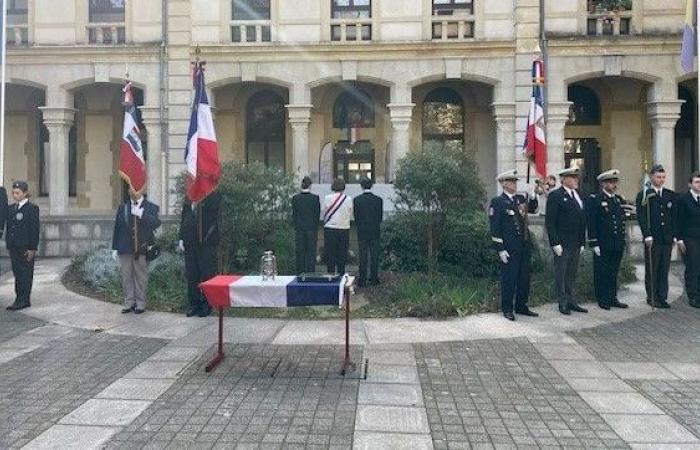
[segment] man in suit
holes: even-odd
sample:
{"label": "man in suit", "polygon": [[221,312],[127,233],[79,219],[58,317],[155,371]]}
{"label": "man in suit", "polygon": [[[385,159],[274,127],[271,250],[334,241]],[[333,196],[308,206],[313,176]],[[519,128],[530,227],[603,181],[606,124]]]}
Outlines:
{"label": "man in suit", "polygon": [[318,230],[320,218],[320,200],[318,196],[310,192],[312,181],[309,176],[305,176],[302,180],[301,187],[301,192],[293,196],[292,201],[292,212],[295,231],[296,267],[296,273],[311,272],[315,273]]}
{"label": "man in suit", "polygon": [[364,177],[360,183],[364,192],[353,200],[353,207],[357,232],[359,251],[359,278],[358,285],[362,287],[369,281],[369,285],[375,285],[379,284],[378,273],[380,244],[380,226],[383,219],[383,200],[378,196],[372,193],[371,190],[373,184],[370,178]]}
{"label": "man in suit", "polygon": [[581,194],[578,189],[580,172],[578,168],[568,168],[559,172],[561,187],[550,192],[547,201],[545,224],[550,245],[554,255],[554,269],[555,283],[559,301],[559,311],[565,315],[570,315],[571,311],[586,313],[587,309],[578,305],[573,296],[580,255],[584,247],[586,230],[584,205]]}
{"label": "man in suit", "polygon": [[690,177],[688,183],[689,189],[680,196],[678,202],[678,245],[683,253],[685,265],[685,284],[686,292],[690,306],[700,309],[700,172],[694,172]]}
{"label": "man in suit", "polygon": [[212,278],[217,273],[217,249],[219,242],[219,229],[218,224],[221,196],[218,191],[214,191],[201,202],[192,202],[186,198],[182,207],[179,236],[178,250],[185,253],[185,267],[188,285],[187,290],[189,302],[189,310],[185,313],[187,317],[197,316],[202,317],[208,316],[211,310],[199,287],[199,284]]}
{"label": "man in suit", "polygon": [[671,306],[667,303],[668,289],[668,278],[672,249],[674,244],[677,240],[677,194],[673,191],[664,187],[666,175],[663,165],[657,164],[652,167],[649,173],[650,179],[650,185],[638,193],[636,201],[638,221],[644,238],[645,252],[645,283],[647,303],[658,308],[668,308]]}
{"label": "man in suit", "polygon": [[600,308],[610,311],[611,307],[625,308],[629,306],[617,300],[617,278],[625,247],[625,216],[624,199],[616,193],[619,174],[618,170],[612,169],[598,175],[597,179],[601,188],[599,193],[590,195],[586,203],[588,238],[588,243],[593,252],[594,274],[594,289],[597,302]]}
{"label": "man in suit", "polygon": [[16,299],[6,310],[20,310],[31,306],[30,297],[33,281],[33,277],[36,253],[38,249],[40,229],[39,207],[29,201],[28,184],[23,181],[15,181],[12,186],[12,195],[15,202],[10,208],[3,208],[10,213],[7,219],[6,244],[10,257],[12,270],[15,278],[15,287]]}
{"label": "man in suit", "polygon": [[148,281],[148,262],[145,255],[147,249],[154,241],[154,233],[161,223],[159,216],[159,207],[155,204],[148,201],[142,193],[130,188],[129,193],[130,200],[120,205],[117,210],[113,235],[112,248],[113,259],[119,260],[120,265],[124,298],[124,306],[122,310],[124,314],[132,312],[139,314],[145,312],[146,302],[146,292]]}
{"label": "man in suit", "polygon": [[528,228],[527,214],[536,212],[539,202],[534,194],[530,200],[524,195],[516,193],[518,177],[515,169],[500,174],[495,178],[501,185],[503,190],[502,194],[492,199],[488,212],[490,224],[491,238],[500,260],[501,305],[503,316],[511,321],[515,320],[514,310],[518,314],[537,318],[538,314],[530,310],[527,305],[529,295],[531,264],[531,241]]}

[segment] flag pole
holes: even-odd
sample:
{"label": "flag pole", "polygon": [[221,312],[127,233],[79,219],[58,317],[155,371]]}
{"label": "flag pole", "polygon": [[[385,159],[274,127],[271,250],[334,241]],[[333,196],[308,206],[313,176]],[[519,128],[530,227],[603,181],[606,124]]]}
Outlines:
{"label": "flag pole", "polygon": [[6,35],[7,31],[7,0],[2,0],[2,33],[0,33],[2,37],[2,42],[0,42],[0,112],[0,186],[4,185],[4,166],[5,144],[5,121],[6,109],[5,105],[6,89],[6,45],[7,39]]}

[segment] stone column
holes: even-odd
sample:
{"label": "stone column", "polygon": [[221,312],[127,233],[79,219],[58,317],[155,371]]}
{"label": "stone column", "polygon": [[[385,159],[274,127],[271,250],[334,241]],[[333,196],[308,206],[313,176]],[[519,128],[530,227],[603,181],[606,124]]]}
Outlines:
{"label": "stone column", "polygon": [[147,130],[148,139],[147,158],[147,193],[151,201],[161,206],[165,206],[165,200],[162,194],[163,190],[162,169],[164,153],[162,146],[162,122],[159,107],[151,107],[141,106],[140,108],[143,123]]}
{"label": "stone column", "polygon": [[395,178],[399,160],[408,153],[410,144],[410,127],[412,119],[412,111],[415,105],[414,103],[389,103],[387,106],[390,112],[390,119],[392,126],[392,135],[390,148],[389,165],[386,169],[386,183],[393,183]]}
{"label": "stone column", "polygon": [[564,154],[565,126],[569,118],[569,109],[572,102],[566,101],[561,102],[549,102],[548,109],[546,128],[547,158],[547,170],[548,174],[555,174],[559,171],[564,168],[565,162]]}
{"label": "stone column", "polygon": [[69,194],[69,132],[73,122],[76,110],[72,108],[60,107],[39,107],[42,113],[43,121],[49,132],[49,215],[64,215],[68,206]]}
{"label": "stone column", "polygon": [[500,102],[492,103],[494,118],[496,125],[497,158],[496,167],[496,174],[515,168],[516,153],[515,146],[515,117],[516,107],[515,103]]}
{"label": "stone column", "polygon": [[666,173],[666,185],[671,189],[675,189],[675,127],[676,123],[680,117],[681,105],[685,102],[678,100],[660,100],[647,103],[647,112],[652,128],[652,155],[653,159],[652,163],[658,163],[664,166]]}
{"label": "stone column", "polygon": [[304,176],[309,174],[309,126],[311,119],[311,113],[313,106],[310,104],[290,104],[286,106],[288,112],[289,122],[292,128],[292,162],[290,168],[292,172]]}

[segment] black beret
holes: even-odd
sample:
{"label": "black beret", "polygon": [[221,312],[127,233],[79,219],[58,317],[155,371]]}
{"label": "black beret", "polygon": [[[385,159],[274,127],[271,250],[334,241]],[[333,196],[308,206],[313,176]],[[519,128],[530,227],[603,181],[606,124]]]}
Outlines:
{"label": "black beret", "polygon": [[18,189],[24,192],[27,192],[28,190],[28,183],[24,181],[14,181],[12,185],[13,190],[14,189]]}

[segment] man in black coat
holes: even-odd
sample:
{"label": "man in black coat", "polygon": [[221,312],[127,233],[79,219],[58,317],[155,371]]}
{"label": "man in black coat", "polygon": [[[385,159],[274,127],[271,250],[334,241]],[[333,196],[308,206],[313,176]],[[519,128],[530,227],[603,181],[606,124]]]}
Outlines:
{"label": "man in black coat", "polygon": [[554,269],[555,283],[559,301],[559,311],[565,315],[570,315],[571,311],[587,313],[587,309],[578,305],[573,296],[573,292],[578,268],[579,258],[585,244],[585,233],[586,221],[582,196],[578,189],[580,172],[578,168],[568,168],[559,172],[562,186],[549,194],[547,201],[545,223],[550,245],[554,254]]}
{"label": "man in black coat", "polygon": [[130,201],[120,204],[116,213],[112,244],[112,254],[114,259],[119,261],[124,295],[124,306],[122,310],[124,314],[132,312],[139,314],[145,312],[146,302],[146,292],[148,281],[148,262],[145,255],[148,246],[153,244],[155,240],[154,232],[161,224],[159,217],[159,207],[146,199],[142,193],[129,188]]}
{"label": "man in black coat", "polygon": [[496,178],[503,188],[503,193],[491,200],[488,213],[490,223],[491,239],[501,262],[501,307],[504,317],[511,321],[515,321],[514,307],[515,300],[515,313],[526,316],[537,317],[537,313],[528,309],[527,302],[529,297],[531,262],[531,242],[527,222],[527,214],[536,212],[538,205],[538,201],[534,194],[529,201],[524,195],[516,193],[518,176],[516,170],[512,170],[499,174]]}
{"label": "man in black coat", "polygon": [[678,202],[678,246],[683,251],[685,266],[685,287],[690,307],[700,308],[700,172],[694,172],[689,179],[689,190],[680,195]]}
{"label": "man in black coat", "polygon": [[186,198],[182,208],[180,225],[178,249],[185,253],[185,266],[188,286],[187,290],[189,302],[189,310],[185,313],[187,317],[197,316],[202,317],[208,316],[211,309],[199,287],[200,283],[208,280],[217,274],[217,250],[220,240],[218,223],[221,200],[221,195],[218,191],[214,191],[201,202],[192,202]]}
{"label": "man in black coat", "polygon": [[673,191],[664,187],[666,176],[665,170],[662,165],[658,164],[652,167],[649,173],[650,177],[650,186],[639,192],[636,199],[638,221],[644,238],[645,252],[645,283],[647,303],[658,308],[668,308],[671,306],[667,303],[668,289],[668,278],[672,250],[674,243],[678,240],[677,213],[677,194]]}
{"label": "man in black coat", "polygon": [[[15,287],[16,299],[6,310],[20,310],[31,306],[30,297],[33,281],[33,277],[36,253],[38,248],[40,233],[39,207],[29,201],[28,184],[23,181],[15,181],[12,186],[12,195],[15,203],[8,208],[4,208],[8,215],[7,220],[6,244],[10,256],[12,269],[15,279]],[[0,208],[8,202],[5,194],[3,202],[0,194]]]}
{"label": "man in black coat", "polygon": [[373,184],[370,179],[365,177],[360,182],[364,192],[353,200],[353,205],[354,215],[357,231],[359,250],[359,275],[358,286],[366,286],[368,281],[370,285],[375,285],[379,284],[378,274],[380,243],[380,226],[383,219],[383,200],[378,196],[371,192],[371,188]]}
{"label": "man in black coat", "polygon": [[617,299],[617,280],[621,262],[624,254],[626,233],[624,221],[625,217],[625,201],[620,195],[616,194],[619,171],[614,169],[599,174],[597,178],[601,187],[600,193],[590,195],[586,203],[588,238],[589,245],[593,251],[594,275],[594,291],[598,305],[605,310],[609,310],[613,307],[624,308],[628,306]]}
{"label": "man in black coat", "polygon": [[310,177],[306,176],[302,179],[301,188],[301,192],[293,196],[292,201],[292,210],[295,232],[296,273],[311,272],[315,273],[318,230],[320,218],[320,201],[319,196],[310,192],[312,181]]}

